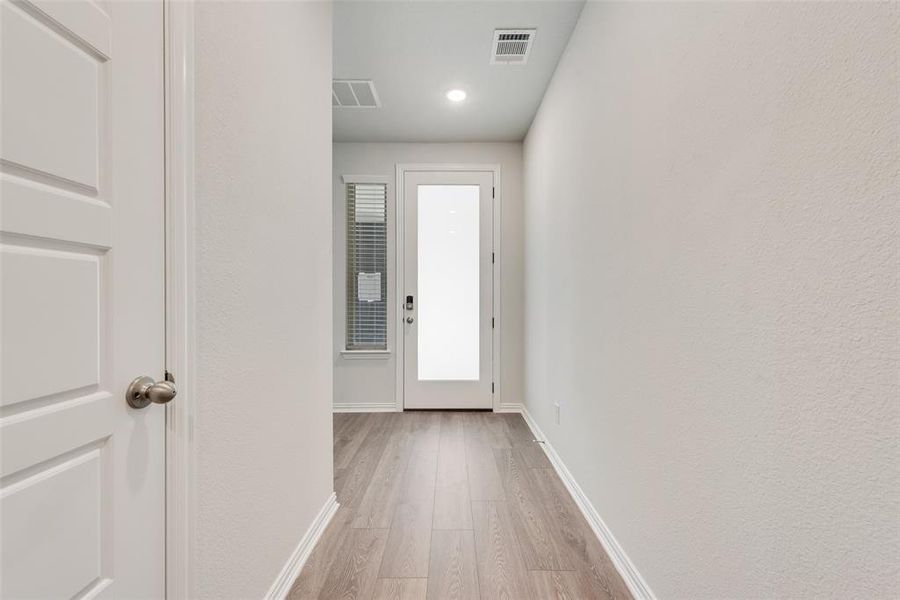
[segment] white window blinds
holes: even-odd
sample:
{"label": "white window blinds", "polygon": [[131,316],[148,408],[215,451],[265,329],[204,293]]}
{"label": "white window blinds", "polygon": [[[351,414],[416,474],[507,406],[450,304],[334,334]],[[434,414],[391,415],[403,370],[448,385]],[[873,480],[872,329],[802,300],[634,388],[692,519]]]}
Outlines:
{"label": "white window blinds", "polygon": [[347,245],[346,350],[387,350],[387,237],[386,184],[347,183],[346,187],[347,199]]}

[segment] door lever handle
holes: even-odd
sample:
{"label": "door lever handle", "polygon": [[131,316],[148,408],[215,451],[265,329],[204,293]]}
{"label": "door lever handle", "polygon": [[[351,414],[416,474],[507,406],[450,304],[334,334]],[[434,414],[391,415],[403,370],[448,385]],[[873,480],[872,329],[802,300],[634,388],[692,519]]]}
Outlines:
{"label": "door lever handle", "polygon": [[141,376],[132,381],[126,393],[126,399],[128,404],[133,408],[139,409],[144,408],[152,403],[163,404],[170,402],[177,394],[177,390],[173,382],[167,381],[161,381],[157,382],[152,378],[148,376]]}

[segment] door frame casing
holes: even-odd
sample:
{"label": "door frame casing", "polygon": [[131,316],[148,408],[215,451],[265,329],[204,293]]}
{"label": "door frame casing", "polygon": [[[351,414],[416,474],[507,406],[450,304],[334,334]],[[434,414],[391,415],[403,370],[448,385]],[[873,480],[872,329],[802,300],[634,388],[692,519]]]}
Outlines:
{"label": "door frame casing", "polygon": [[405,381],[404,377],[405,359],[405,338],[403,326],[403,306],[401,300],[404,296],[405,284],[403,261],[405,256],[405,231],[404,182],[405,174],[411,172],[472,171],[493,173],[492,225],[492,251],[494,255],[492,274],[492,311],[495,325],[491,331],[492,346],[491,369],[494,388],[492,399],[493,412],[500,412],[502,392],[500,331],[502,327],[501,300],[502,240],[501,233],[502,200],[501,177],[501,165],[492,163],[484,164],[449,163],[405,163],[396,165],[395,194],[395,308],[396,313],[395,324],[396,371],[395,376],[395,404],[397,412],[402,412],[404,408]]}
{"label": "door frame casing", "polygon": [[195,363],[195,215],[195,122],[194,113],[195,37],[193,0],[164,0],[164,71],[165,177],[166,370],[174,376],[178,392],[176,400],[166,405],[165,445],[166,449],[166,521],[165,525],[166,571],[166,597],[170,600],[185,600],[194,597],[196,500],[195,442],[196,404],[194,369]]}

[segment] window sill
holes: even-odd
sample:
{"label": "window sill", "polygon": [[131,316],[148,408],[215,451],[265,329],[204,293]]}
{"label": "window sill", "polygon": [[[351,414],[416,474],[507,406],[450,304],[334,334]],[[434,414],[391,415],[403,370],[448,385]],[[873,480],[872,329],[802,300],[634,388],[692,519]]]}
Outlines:
{"label": "window sill", "polygon": [[344,350],[340,352],[341,357],[345,359],[358,360],[362,359],[365,360],[385,360],[390,358],[391,352],[390,350]]}

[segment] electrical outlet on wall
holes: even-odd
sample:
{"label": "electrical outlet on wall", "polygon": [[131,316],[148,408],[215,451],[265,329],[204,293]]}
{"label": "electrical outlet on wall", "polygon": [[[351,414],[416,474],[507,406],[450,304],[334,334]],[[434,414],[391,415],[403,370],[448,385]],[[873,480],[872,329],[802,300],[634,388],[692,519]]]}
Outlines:
{"label": "electrical outlet on wall", "polygon": [[554,402],[555,423],[558,424],[560,423],[560,405],[558,402]]}

